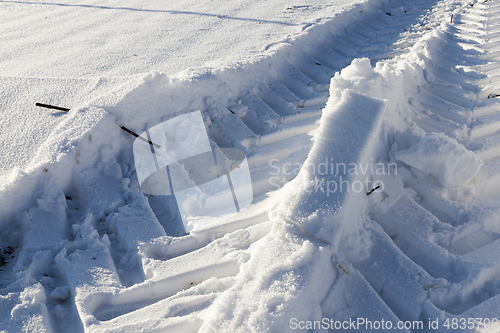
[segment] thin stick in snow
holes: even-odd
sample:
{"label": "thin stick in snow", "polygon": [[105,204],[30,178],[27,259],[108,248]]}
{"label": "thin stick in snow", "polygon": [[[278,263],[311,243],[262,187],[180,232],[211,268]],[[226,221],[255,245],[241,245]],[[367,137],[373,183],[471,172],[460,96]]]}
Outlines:
{"label": "thin stick in snow", "polygon": [[[135,137],[136,137],[145,142],[161,150],[161,146],[150,141],[142,137],[136,133],[122,125],[118,124],[118,125],[121,129]],[[66,112],[71,111],[69,110],[71,109],[67,108],[40,103],[35,103],[35,106],[45,108],[58,110]]]}
{"label": "thin stick in snow", "polygon": [[132,135],[149,144],[159,149],[161,149],[161,146],[153,142],[142,137],[136,133],[132,131],[124,126],[118,124],[122,130],[123,130]]}
{"label": "thin stick in snow", "polygon": [[367,194],[368,195],[372,194],[374,191],[380,188],[380,185],[376,187],[369,191]]}
{"label": "thin stick in snow", "polygon": [[35,106],[40,107],[51,109],[59,110],[62,111],[66,112],[71,111],[69,110],[71,109],[57,106],[55,106],[47,104],[39,103],[35,103]]}

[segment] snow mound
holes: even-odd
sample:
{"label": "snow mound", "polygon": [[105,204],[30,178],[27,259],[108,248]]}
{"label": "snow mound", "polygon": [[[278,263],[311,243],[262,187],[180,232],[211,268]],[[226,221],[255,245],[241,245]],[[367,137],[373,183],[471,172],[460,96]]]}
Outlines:
{"label": "snow mound", "polygon": [[451,187],[466,184],[477,174],[483,163],[474,153],[468,150],[454,139],[446,136],[440,133],[430,133],[425,136],[415,145],[405,150],[398,151],[395,155],[396,159],[404,163],[421,171],[426,175],[432,175],[436,177],[444,187]]}
{"label": "snow mound", "polygon": [[[309,233],[328,242],[340,235],[330,217],[342,215],[345,211],[350,212],[355,211],[362,206],[366,198],[366,194],[371,188],[371,176],[366,168],[370,165],[370,157],[376,155],[380,149],[379,130],[386,104],[386,102],[346,89],[342,95],[340,102],[336,103],[329,101],[323,112],[320,126],[314,137],[314,145],[299,175],[295,181],[298,189],[291,191],[291,199],[287,199],[285,205],[289,207],[290,216],[303,220],[302,224],[304,229]],[[358,221],[360,217],[345,216],[344,227],[354,227],[354,221]],[[310,220],[311,215],[326,218],[322,223],[314,218]],[[355,166],[357,170],[347,170],[347,166]],[[334,79],[332,85],[334,90],[336,82]],[[364,213],[364,208],[359,209]]]}

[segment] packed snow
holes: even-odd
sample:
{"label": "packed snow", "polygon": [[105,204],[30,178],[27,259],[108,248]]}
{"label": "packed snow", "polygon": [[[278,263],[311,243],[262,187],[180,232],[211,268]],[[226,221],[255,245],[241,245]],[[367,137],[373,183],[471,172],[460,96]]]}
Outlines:
{"label": "packed snow", "polygon": [[[0,332],[341,332],[499,332],[500,308],[500,163],[498,101],[499,1],[423,0],[312,1],[202,2],[158,3],[146,0],[122,2],[93,0],[84,4],[68,3],[3,2],[1,83],[0,244]],[[69,112],[35,108],[35,101],[71,108]]]}
{"label": "packed snow", "polygon": [[442,134],[431,133],[422,138],[417,144],[405,150],[398,151],[395,155],[396,159],[403,162],[408,165],[416,168],[427,176],[431,174],[437,178],[443,186],[448,187],[461,184],[467,184],[478,172],[483,164],[482,160],[455,140]]}

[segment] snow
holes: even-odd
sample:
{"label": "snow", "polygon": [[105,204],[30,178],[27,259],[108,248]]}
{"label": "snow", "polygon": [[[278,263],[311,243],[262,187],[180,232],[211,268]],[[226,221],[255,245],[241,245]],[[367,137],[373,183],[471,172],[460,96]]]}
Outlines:
{"label": "snow", "polygon": [[[319,2],[242,0],[160,3],[149,1],[90,0],[83,4],[61,2],[45,5],[32,2],[2,2],[0,92],[0,310],[0,331],[67,332],[243,332],[336,331],[339,323],[364,321],[357,331],[375,331],[366,324],[393,323],[384,332],[450,332],[444,324],[478,319],[500,320],[499,199],[500,145],[497,90],[498,76],[498,2],[384,0]],[[35,108],[34,101],[72,108],[68,113]],[[499,331],[486,323],[462,331]],[[135,137],[119,128],[124,126],[141,137]],[[423,325],[397,327],[398,323]]]}
{"label": "snow", "polygon": [[443,134],[431,133],[422,138],[417,144],[405,150],[398,151],[395,155],[396,159],[410,166],[418,169],[426,175],[430,174],[434,176],[440,181],[442,185],[447,187],[454,186],[461,184],[466,184],[476,175],[483,164],[483,161],[470,151],[453,139],[448,137]]}
{"label": "snow", "polygon": [[219,2],[207,1],[200,2],[178,1],[174,3],[105,1],[97,0],[85,4],[36,2],[31,3],[5,2],[0,5],[2,44],[7,46],[2,48],[0,69],[2,93],[1,102],[3,131],[0,136],[1,156],[0,174],[5,177],[14,166],[25,168],[38,148],[61,120],[62,113],[35,108],[33,103],[38,102],[76,108],[112,91],[118,86],[142,78],[145,73],[161,72],[173,77],[182,71],[189,72],[201,67],[216,68],[233,65],[262,57],[293,40],[309,27],[326,22],[359,1],[336,1],[326,5],[320,1],[313,1],[304,6],[300,1],[256,2],[242,4],[239,0]]}
{"label": "snow", "polygon": [[[372,186],[369,171],[373,156],[377,156],[381,145],[379,141],[378,134],[385,107],[385,102],[367,97],[346,89],[342,94],[339,103],[328,101],[320,125],[314,136],[314,144],[301,171],[288,190],[290,197],[286,198],[282,206],[284,211],[282,219],[288,219],[301,224],[304,232],[324,241],[338,244],[342,238],[347,237],[351,233],[357,233],[362,229],[360,225],[361,217],[350,215],[352,211],[364,212],[367,206],[366,193],[377,185]],[[359,251],[363,248],[363,244],[351,243],[351,247]],[[373,133],[367,137],[365,133]],[[358,209],[352,210],[353,205]],[[335,80],[331,86],[335,87]]]}

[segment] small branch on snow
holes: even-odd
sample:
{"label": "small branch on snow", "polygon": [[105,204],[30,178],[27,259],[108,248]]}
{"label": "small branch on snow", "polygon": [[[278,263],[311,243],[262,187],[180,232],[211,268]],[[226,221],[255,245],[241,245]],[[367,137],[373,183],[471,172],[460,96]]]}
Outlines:
{"label": "small branch on snow", "polygon": [[452,25],[453,21],[453,14],[451,14],[450,24],[451,23]]}
{"label": "small branch on snow", "polygon": [[[119,125],[121,129],[128,133],[153,146],[161,150],[161,146],[152,142],[151,141],[144,138],[139,135],[131,130],[125,127],[126,126]],[[35,103],[35,106],[45,108],[58,110],[66,112],[71,111],[69,110],[71,109],[67,108],[40,103]]]}
{"label": "small branch on snow", "polygon": [[141,140],[159,149],[161,149],[161,146],[153,142],[142,137],[136,133],[125,127],[126,126],[119,125],[121,129],[135,137],[136,137]]}
{"label": "small branch on snow", "polygon": [[367,194],[368,195],[372,194],[373,192],[380,188],[380,185],[376,187],[369,191]]}
{"label": "small branch on snow", "polygon": [[66,112],[71,111],[69,110],[71,109],[57,106],[55,106],[47,104],[39,103],[35,103],[35,106],[40,107],[51,109],[59,110],[62,111]]}
{"label": "small branch on snow", "polygon": [[338,262],[336,262],[335,267],[336,267],[342,270],[346,275],[350,275],[350,272],[345,268]]}

